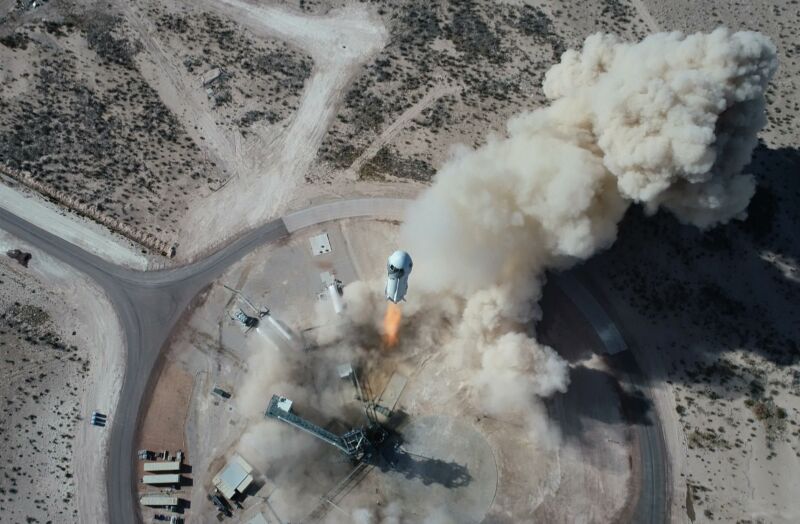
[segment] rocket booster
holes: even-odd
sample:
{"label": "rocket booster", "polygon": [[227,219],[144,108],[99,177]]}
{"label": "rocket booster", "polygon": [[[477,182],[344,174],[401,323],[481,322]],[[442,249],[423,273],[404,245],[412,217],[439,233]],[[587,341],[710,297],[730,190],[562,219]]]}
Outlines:
{"label": "rocket booster", "polygon": [[387,262],[387,282],[385,290],[386,299],[396,304],[405,298],[408,286],[408,278],[413,267],[413,263],[409,254],[404,251],[398,250],[393,253],[389,258]]}

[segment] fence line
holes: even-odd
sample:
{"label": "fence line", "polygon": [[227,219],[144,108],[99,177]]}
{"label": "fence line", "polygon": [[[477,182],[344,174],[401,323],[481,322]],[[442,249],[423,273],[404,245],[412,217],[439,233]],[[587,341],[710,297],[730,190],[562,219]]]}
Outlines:
{"label": "fence line", "polygon": [[35,191],[54,200],[61,205],[100,224],[134,242],[152,251],[171,258],[176,254],[174,248],[175,244],[157,237],[151,233],[137,229],[122,221],[106,214],[94,205],[83,203],[76,197],[64,191],[56,189],[47,184],[33,178],[30,173],[19,171],[0,164],[0,172],[17,181]]}

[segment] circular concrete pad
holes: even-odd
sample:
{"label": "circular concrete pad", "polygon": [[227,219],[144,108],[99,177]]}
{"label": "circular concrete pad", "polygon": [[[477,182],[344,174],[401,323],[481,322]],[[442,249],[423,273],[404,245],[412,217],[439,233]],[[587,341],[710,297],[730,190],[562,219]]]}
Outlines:
{"label": "circular concrete pad", "polygon": [[404,519],[412,521],[414,516],[421,520],[435,513],[444,513],[454,521],[461,523],[477,523],[482,521],[494,499],[497,487],[498,475],[495,459],[491,448],[483,435],[466,420],[441,416],[414,417],[399,429],[398,446],[384,475],[385,493],[390,499],[402,501]]}

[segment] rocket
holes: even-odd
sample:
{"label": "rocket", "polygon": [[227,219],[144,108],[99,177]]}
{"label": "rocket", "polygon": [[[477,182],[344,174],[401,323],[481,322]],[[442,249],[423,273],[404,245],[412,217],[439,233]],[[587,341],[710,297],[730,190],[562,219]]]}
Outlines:
{"label": "rocket", "polygon": [[408,286],[408,278],[412,269],[413,265],[411,258],[407,252],[399,250],[393,253],[389,258],[387,262],[387,282],[385,290],[386,299],[396,304],[405,298]]}

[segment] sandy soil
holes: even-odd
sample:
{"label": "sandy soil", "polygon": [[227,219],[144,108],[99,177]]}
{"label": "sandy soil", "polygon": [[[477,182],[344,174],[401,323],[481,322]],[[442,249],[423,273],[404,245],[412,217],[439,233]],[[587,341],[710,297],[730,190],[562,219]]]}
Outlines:
{"label": "sandy soil", "polygon": [[[107,413],[111,422],[123,374],[124,349],[118,323],[104,294],[84,277],[57,261],[4,233],[0,233],[0,252],[18,248],[33,254],[27,270],[5,256],[0,260],[3,320],[2,336],[5,374],[2,397],[7,408],[14,408],[13,416],[4,417],[3,468],[8,468],[6,479],[19,477],[4,487],[4,515],[12,521],[21,521],[27,516],[43,521],[76,522],[97,522],[105,519],[105,458],[109,435],[108,430],[91,426],[88,421],[94,409]],[[19,315],[20,307],[24,311],[39,311],[39,316]],[[17,467],[22,474],[8,472]]]}
{"label": "sandy soil", "polygon": [[793,3],[755,3],[734,7],[728,2],[666,4],[645,0],[636,3],[648,24],[662,29],[705,30],[718,25],[764,32],[776,42],[781,65],[768,93],[768,123],[749,169],[757,178],[759,186],[747,219],[704,234],[679,226],[673,219],[660,215],[645,220],[635,211],[624,221],[617,244],[607,253],[586,265],[597,288],[623,328],[639,363],[650,378],[649,388],[663,426],[673,465],[673,510],[675,520],[696,522],[719,521],[793,522],[800,518],[800,507],[790,487],[800,480],[797,381],[797,285],[800,255],[796,249],[798,140],[800,136],[796,117],[798,85],[797,25],[800,9]]}
{"label": "sandy soil", "polygon": [[[356,5],[329,13],[323,17],[303,16],[281,8],[261,6],[232,0],[214,4],[216,8],[256,33],[285,39],[310,55],[314,61],[311,78],[307,82],[298,110],[284,133],[267,148],[262,142],[249,147],[247,158],[236,158],[228,162],[235,165],[236,178],[213,196],[185,220],[189,253],[208,247],[208,239],[201,238],[211,226],[224,229],[230,235],[244,227],[251,227],[285,210],[296,189],[303,183],[344,88],[359,65],[371,57],[383,44],[387,35],[382,25],[374,21],[365,8]],[[234,204],[241,213],[228,213]]]}
{"label": "sandy soil", "polygon": [[9,180],[8,185],[0,184],[0,200],[3,208],[28,222],[80,247],[88,252],[106,259],[116,264],[131,268],[145,270],[148,265],[148,258],[142,254],[139,246],[91,221],[66,212],[62,209],[37,195],[18,186],[12,187]]}
{"label": "sandy soil", "polygon": [[[195,203],[186,206],[183,199],[169,202],[182,208],[180,214],[168,214],[172,233],[172,217],[183,216],[177,226],[181,233],[169,237],[179,239],[178,261],[187,261],[226,241],[240,232],[279,215],[298,195],[296,191],[304,182],[345,86],[361,65],[383,47],[387,34],[381,22],[362,5],[347,6],[319,16],[306,16],[285,8],[232,0],[223,2],[181,2],[165,10],[159,3],[143,0],[117,3],[126,23],[126,34],[139,45],[132,59],[141,75],[156,92],[194,144],[199,144],[219,168],[220,182],[182,194]],[[260,77],[246,78],[242,56],[250,56],[247,46],[253,46],[253,59],[269,68],[271,59],[287,72],[299,69],[303,75],[292,80],[276,97],[276,70],[268,70]],[[227,68],[230,78],[211,85],[212,93],[207,95],[194,69],[214,65]],[[205,46],[208,63],[195,60],[199,45]],[[219,103],[221,90],[232,92],[231,102]],[[254,117],[276,120],[252,126],[248,121]],[[200,19],[207,27],[194,29]],[[310,79],[304,79],[311,63]],[[196,35],[180,36],[183,30]],[[191,41],[199,36],[203,44]]]}
{"label": "sandy soil", "polygon": [[[796,384],[797,368],[793,357],[780,357],[783,351],[793,352],[791,342],[780,342],[780,334],[750,332],[751,341],[743,345],[727,340],[748,332],[744,320],[736,314],[709,309],[701,322],[688,311],[663,311],[655,318],[630,304],[630,290],[615,287],[607,290],[611,307],[624,321],[626,336],[652,382],[651,389],[670,449],[675,476],[674,513],[677,519],[687,519],[700,522],[712,520],[733,521],[755,517],[770,522],[791,522],[797,519],[799,509],[788,486],[798,481],[798,453],[800,449],[795,421],[800,405]],[[742,325],[738,330],[722,326],[729,321]],[[720,289],[729,294],[730,287]],[[718,329],[729,331],[723,336]],[[679,280],[689,280],[683,274]]]}
{"label": "sandy soil", "polygon": [[[673,9],[644,0],[624,0],[595,4],[578,1],[538,2],[533,6],[514,1],[497,4],[405,1],[379,7],[333,1],[289,1],[279,5],[242,0],[179,2],[166,6],[149,0],[116,3],[120,17],[105,42],[122,55],[107,55],[100,47],[92,51],[75,36],[60,36],[38,27],[26,50],[20,47],[3,52],[19,57],[9,61],[5,73],[8,95],[16,103],[33,79],[25,76],[24,54],[50,52],[63,46],[88,65],[95,61],[93,52],[112,60],[84,79],[87,88],[102,94],[92,75],[102,78],[105,69],[132,63],[134,80],[143,79],[175,120],[176,132],[186,133],[188,149],[201,148],[203,157],[217,164],[206,184],[189,186],[188,173],[173,169],[167,186],[159,170],[151,168],[143,185],[158,194],[133,193],[151,202],[146,206],[123,206],[123,220],[160,230],[167,238],[180,240],[179,261],[191,259],[246,229],[288,210],[333,195],[415,193],[445,160],[454,144],[478,145],[485,140],[489,131],[501,132],[508,116],[542,105],[541,76],[564,49],[579,45],[585,36],[598,30],[613,31],[631,39],[659,29],[707,30],[720,24],[758,29],[772,35],[785,56],[771,96],[771,130],[775,144],[790,145],[798,124],[785,111],[796,111],[797,62],[791,58],[796,31],[790,22],[796,14],[792,4],[759,4],[732,10],[725,1]],[[37,16],[57,20],[61,13],[49,4],[42,8],[9,14],[3,34],[23,33]],[[219,64],[230,74],[207,92],[199,82],[199,74]],[[311,63],[310,78],[286,76],[291,70],[305,71]],[[142,221],[138,214],[147,208],[160,218]],[[269,75],[257,66],[271,62],[278,64]]]}
{"label": "sandy soil", "polygon": [[129,25],[115,13],[88,2],[44,6],[41,17],[28,21],[10,18],[0,25],[2,66],[0,80],[4,86],[0,99],[3,109],[0,124],[3,164],[11,168],[29,172],[34,179],[100,210],[109,217],[169,242],[176,232],[174,218],[185,211],[188,194],[201,194],[219,183],[215,168],[140,73],[135,60],[140,44],[132,39]]}
{"label": "sandy soil", "polygon": [[[189,499],[193,475],[191,473],[192,456],[187,448],[185,434],[185,427],[188,408],[195,385],[193,375],[185,370],[178,362],[165,362],[161,368],[156,386],[148,400],[136,447],[158,453],[166,450],[172,458],[180,449],[184,454],[183,462],[184,466],[181,472],[183,486],[177,490],[170,488],[160,488],[139,483],[139,494],[153,494],[161,492],[176,496],[185,501]],[[147,519],[156,513],[164,513],[156,509],[142,508],[142,516]],[[140,481],[144,474],[143,461],[138,461],[136,474]],[[185,518],[190,516],[185,512]]]}
{"label": "sandy soil", "polygon": [[184,428],[185,416],[192,393],[193,387],[193,376],[174,363],[169,362],[161,369],[156,387],[149,401],[148,409],[142,422],[141,433],[142,437],[138,443],[139,449],[146,449],[156,451],[168,450],[171,454],[177,451],[185,449]]}

